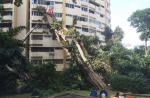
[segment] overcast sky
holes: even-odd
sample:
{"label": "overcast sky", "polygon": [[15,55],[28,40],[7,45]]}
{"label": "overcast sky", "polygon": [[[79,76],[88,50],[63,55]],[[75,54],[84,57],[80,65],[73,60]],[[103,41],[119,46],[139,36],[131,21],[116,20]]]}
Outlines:
{"label": "overcast sky", "polygon": [[136,33],[136,29],[135,29],[131,27],[129,22],[127,20],[130,15],[135,11],[139,9],[142,9],[150,7],[150,0],[111,0],[111,14],[112,22],[111,20],[112,29],[114,30],[115,27],[119,25],[123,30],[125,33],[124,38],[122,42],[125,46],[129,48],[134,48],[132,47],[137,46],[143,44],[145,43],[143,41],[142,43],[139,39],[139,35],[140,34]]}

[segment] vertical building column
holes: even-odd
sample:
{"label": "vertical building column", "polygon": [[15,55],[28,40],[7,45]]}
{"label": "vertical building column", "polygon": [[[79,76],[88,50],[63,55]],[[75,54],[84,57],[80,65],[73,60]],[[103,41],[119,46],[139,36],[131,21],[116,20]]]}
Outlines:
{"label": "vertical building column", "polygon": [[12,20],[13,18],[12,22],[12,26],[13,28],[16,27],[17,27],[17,6],[14,5],[15,0],[13,0],[13,5],[12,3],[13,7],[12,11],[13,15],[12,13]]}
{"label": "vertical building column", "polygon": [[62,7],[63,11],[62,10],[63,15],[62,19],[63,21],[63,28],[66,28],[66,0],[63,0],[63,9]]}

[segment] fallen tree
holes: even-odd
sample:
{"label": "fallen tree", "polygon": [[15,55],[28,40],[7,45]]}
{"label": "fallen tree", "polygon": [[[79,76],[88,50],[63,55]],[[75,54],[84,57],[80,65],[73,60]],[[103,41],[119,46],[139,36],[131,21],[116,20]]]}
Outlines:
{"label": "fallen tree", "polygon": [[[78,50],[78,54],[75,54],[78,62],[81,63],[82,67],[84,72],[87,77],[86,77],[89,82],[97,89],[103,89],[107,87],[107,86],[103,79],[103,76],[98,75],[93,69],[92,66],[89,61],[85,55],[84,51],[82,50],[86,50],[82,48],[84,48],[84,45],[81,40],[79,41],[80,40],[74,37],[72,37],[72,39],[75,45],[77,50]],[[49,31],[52,31],[56,33],[54,33],[56,37],[56,38],[58,41],[59,42],[65,47],[63,47],[64,51],[68,54],[66,55],[70,55],[69,51],[68,50],[65,45],[66,45],[67,42],[68,44],[68,40],[66,38],[67,34],[66,36],[67,33],[65,33],[70,31],[66,28],[62,28],[62,26],[58,25],[60,26],[55,25],[57,21],[52,14],[48,14],[46,13],[46,9],[42,7],[38,6],[37,9],[39,11],[43,14],[44,18],[45,19],[42,19],[47,21],[44,21],[48,23],[50,27],[49,29],[54,29]],[[74,29],[74,32],[75,33],[78,33],[76,32],[75,31]]]}

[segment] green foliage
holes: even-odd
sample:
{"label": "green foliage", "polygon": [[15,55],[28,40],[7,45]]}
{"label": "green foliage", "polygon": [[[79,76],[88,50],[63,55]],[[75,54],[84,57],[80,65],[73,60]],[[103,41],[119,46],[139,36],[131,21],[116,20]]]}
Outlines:
{"label": "green foliage", "polygon": [[25,79],[25,73],[27,72],[27,68],[28,62],[24,56],[22,54],[22,49],[23,45],[22,41],[18,40],[14,38],[18,33],[19,32],[25,28],[23,27],[17,27],[19,28],[10,29],[9,31],[5,32],[0,32],[0,63],[0,84],[1,88],[0,90],[1,94],[10,93],[17,91],[15,90],[17,85],[16,84],[17,79]]}
{"label": "green foliage", "polygon": [[23,4],[22,0],[15,0],[14,5],[15,3],[15,6],[19,7]]}
{"label": "green foliage", "polygon": [[[87,89],[91,88],[91,87],[90,83],[86,80],[86,76],[85,76],[84,72],[81,67],[83,66],[77,61],[76,55],[77,51],[75,48],[72,48],[70,49],[71,53],[71,57],[72,57],[69,64],[70,65],[68,69],[66,70],[65,71],[62,76],[63,78],[62,77],[63,85],[64,85],[66,89],[81,89],[79,90]],[[71,47],[74,47],[74,43],[70,44],[73,46]]]}
{"label": "green foliage", "polygon": [[112,40],[113,32],[110,27],[105,27],[105,28],[104,32],[101,33],[105,36],[105,40],[106,46],[104,48],[105,50],[109,50],[113,44]]}
{"label": "green foliage", "polygon": [[147,85],[145,81],[141,79],[133,78],[121,75],[111,75],[110,80],[111,85],[113,89],[120,91],[126,92],[141,93],[149,93],[148,88],[147,89],[148,83]]}
{"label": "green foliage", "polygon": [[88,54],[93,56],[97,54],[97,48],[98,50],[97,46],[99,41],[98,37],[88,36],[81,35],[80,38],[84,44],[85,49],[87,50]]}
{"label": "green foliage", "polygon": [[143,46],[138,46],[140,47],[136,47],[132,50],[137,54],[138,54],[142,57],[144,57],[145,47]]}
{"label": "green foliage", "polygon": [[122,38],[123,40],[124,34],[124,33],[122,29],[118,26],[117,26],[114,31],[113,34],[112,38],[113,40],[113,44],[121,43]]}
{"label": "green foliage", "polygon": [[135,27],[136,29],[137,27],[137,32],[145,32],[148,28],[149,30],[149,23],[150,19],[149,21],[150,8],[145,8],[147,9],[139,10],[135,11],[128,19],[128,21],[132,22],[131,23],[131,26]]}
{"label": "green foliage", "polygon": [[51,25],[51,29],[58,30],[62,29],[62,21],[53,21],[53,23]]}
{"label": "green foliage", "polygon": [[148,55],[147,42],[150,38],[150,8],[145,8],[147,9],[139,10],[135,11],[128,19],[128,21],[132,24],[130,25],[137,29],[138,30],[136,31],[141,33],[140,38],[140,39],[145,41],[145,55],[147,56]]}
{"label": "green foliage", "polygon": [[106,51],[109,53],[107,53],[109,58],[110,63],[113,69],[113,72],[111,72],[116,74],[112,75],[109,75],[111,76],[107,78],[107,81],[110,81],[111,84],[113,89],[123,91],[139,93],[146,93],[147,90],[149,90],[149,78],[150,72],[149,74],[150,68],[149,66],[150,64],[149,56],[145,57],[143,53],[143,50],[140,50],[143,48],[137,48],[133,50],[130,50],[123,47],[123,46],[119,44],[111,47],[110,51]]}
{"label": "green foliage", "polygon": [[105,41],[107,42],[108,41],[112,38],[113,32],[110,27],[107,26],[107,28],[106,26],[104,32],[101,33],[105,36]]}
{"label": "green foliage", "polygon": [[57,81],[57,75],[56,71],[55,66],[54,64],[49,63],[47,64],[39,65],[35,66],[31,66],[30,71],[32,75],[31,86],[34,88],[44,89],[48,89],[50,88],[55,90],[55,88],[56,90],[58,86]]}
{"label": "green foliage", "polygon": [[69,28],[67,32],[64,32],[65,35],[77,36],[78,34],[75,28],[70,28],[70,30]]}
{"label": "green foliage", "polygon": [[41,94],[42,98],[47,98],[57,92],[53,91],[55,90],[49,89],[47,90],[41,90],[40,92],[40,96]]}

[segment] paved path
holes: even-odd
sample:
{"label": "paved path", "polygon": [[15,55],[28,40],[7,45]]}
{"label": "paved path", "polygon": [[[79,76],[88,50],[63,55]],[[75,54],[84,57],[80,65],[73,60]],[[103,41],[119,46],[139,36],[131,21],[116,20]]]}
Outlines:
{"label": "paved path", "polygon": [[[70,94],[66,94],[68,95],[64,95],[55,97],[53,98],[93,98],[91,97],[87,97],[76,95]],[[96,97],[95,96],[95,98],[96,98]]]}

